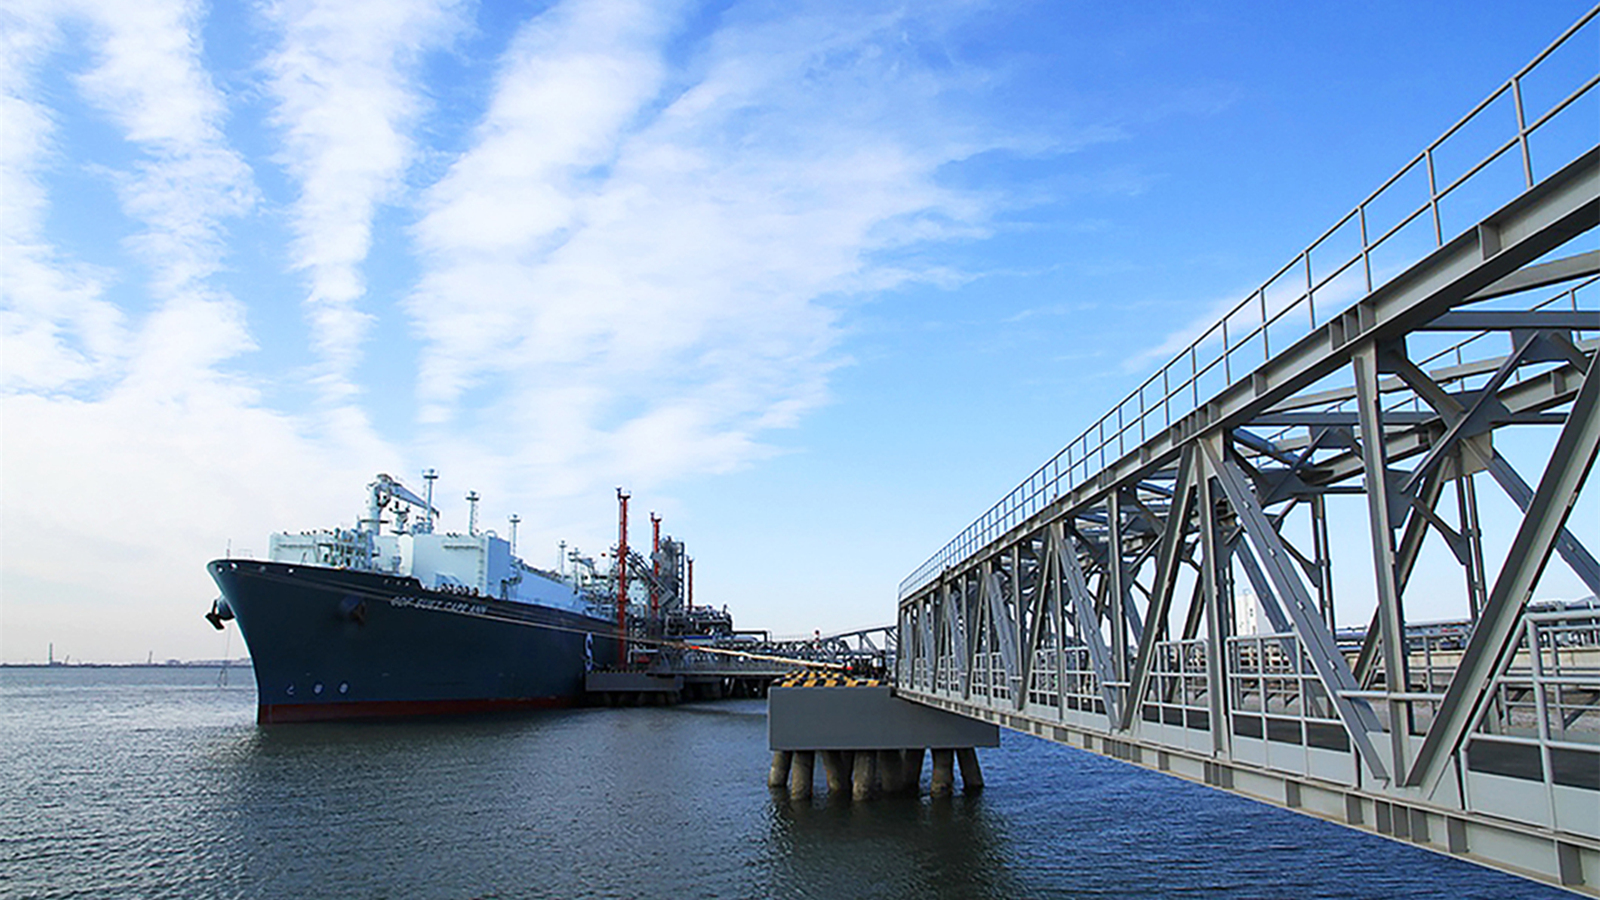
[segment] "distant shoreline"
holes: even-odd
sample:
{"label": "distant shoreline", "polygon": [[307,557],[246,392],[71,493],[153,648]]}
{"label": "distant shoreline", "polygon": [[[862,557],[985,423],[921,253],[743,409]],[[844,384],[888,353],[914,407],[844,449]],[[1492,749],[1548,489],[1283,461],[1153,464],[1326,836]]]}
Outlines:
{"label": "distant shoreline", "polygon": [[87,662],[56,663],[44,662],[0,662],[0,668],[76,669],[111,668],[170,669],[175,668],[213,668],[250,666],[252,661],[248,658],[225,660],[170,661],[159,663],[121,663]]}

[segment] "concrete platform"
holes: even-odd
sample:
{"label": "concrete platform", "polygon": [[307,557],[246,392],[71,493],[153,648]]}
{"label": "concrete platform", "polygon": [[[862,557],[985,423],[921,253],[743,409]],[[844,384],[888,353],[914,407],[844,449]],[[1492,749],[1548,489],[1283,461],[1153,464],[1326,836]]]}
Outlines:
{"label": "concrete platform", "polygon": [[949,749],[999,746],[998,726],[896,698],[887,686],[827,687],[780,687],[775,684],[768,694],[769,746],[773,751],[808,751],[875,750],[895,748]]}
{"label": "concrete platform", "polygon": [[684,685],[683,676],[665,676],[639,672],[611,671],[591,671],[586,674],[585,687],[587,692],[593,694],[616,693],[659,693],[676,694],[681,691]]}

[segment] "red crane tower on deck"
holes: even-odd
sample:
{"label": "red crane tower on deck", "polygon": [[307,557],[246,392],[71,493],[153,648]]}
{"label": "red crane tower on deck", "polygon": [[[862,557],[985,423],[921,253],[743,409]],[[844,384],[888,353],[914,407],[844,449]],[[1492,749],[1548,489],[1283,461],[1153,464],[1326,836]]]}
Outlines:
{"label": "red crane tower on deck", "polygon": [[661,518],[653,510],[650,514],[653,532],[652,557],[652,573],[656,579],[650,584],[650,607],[652,619],[659,617],[659,608],[660,596],[658,586],[661,571],[660,566]]}
{"label": "red crane tower on deck", "polygon": [[617,616],[619,660],[627,661],[627,613],[628,595],[627,591],[628,577],[627,573],[628,549],[628,501],[631,495],[618,486],[617,493],[619,504],[619,540],[617,554]]}

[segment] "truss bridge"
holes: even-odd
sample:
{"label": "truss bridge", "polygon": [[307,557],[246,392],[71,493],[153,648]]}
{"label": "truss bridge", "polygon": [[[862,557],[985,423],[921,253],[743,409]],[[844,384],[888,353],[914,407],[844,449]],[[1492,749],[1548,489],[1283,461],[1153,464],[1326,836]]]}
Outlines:
{"label": "truss bridge", "polygon": [[652,673],[681,675],[692,678],[709,677],[775,679],[807,668],[876,678],[885,675],[896,648],[896,632],[892,625],[803,639],[775,639],[764,632],[747,632],[691,638],[665,644],[650,667]]}
{"label": "truss bridge", "polygon": [[[1599,76],[1595,9],[906,578],[899,588],[896,695],[1592,895],[1600,895],[1600,586],[1600,518],[1580,502],[1600,445],[1600,228]],[[1535,592],[1553,577],[1572,588],[1560,599]]]}

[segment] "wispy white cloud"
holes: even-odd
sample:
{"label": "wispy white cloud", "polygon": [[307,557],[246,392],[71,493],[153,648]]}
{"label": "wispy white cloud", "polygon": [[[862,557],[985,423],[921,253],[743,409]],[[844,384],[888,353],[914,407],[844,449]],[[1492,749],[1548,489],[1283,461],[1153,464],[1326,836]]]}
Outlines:
{"label": "wispy white cloud", "polygon": [[1059,302],[1025,308],[999,320],[1003,324],[1017,324],[1031,319],[1048,318],[1056,318],[1068,316],[1078,316],[1094,308],[1096,304],[1092,301],[1080,301],[1076,302]]}
{"label": "wispy white cloud", "polygon": [[[0,515],[8,613],[6,657],[21,657],[12,642],[68,632],[90,607],[120,605],[106,620],[122,639],[157,647],[174,629],[172,597],[210,595],[196,557],[223,552],[225,538],[242,521],[261,527],[307,506],[307,498],[285,498],[275,485],[307,478],[315,495],[336,496],[322,484],[331,475],[353,478],[339,455],[328,453],[291,418],[263,408],[258,391],[221,367],[253,346],[243,306],[216,286],[230,237],[227,223],[251,209],[256,197],[251,170],[224,137],[226,102],[203,67],[198,3],[149,2],[47,5],[9,21],[4,62],[6,133],[0,192],[5,197],[6,391],[0,395],[5,488]],[[124,243],[145,269],[141,308],[119,309],[104,297],[94,277],[41,241],[51,201],[45,170],[55,163],[50,98],[32,79],[37,67],[87,51],[89,64],[69,82],[116,132],[110,156],[120,162],[89,169],[111,180],[131,231]],[[63,396],[58,390],[90,375],[100,377],[93,391]]]}
{"label": "wispy white cloud", "polygon": [[275,120],[284,133],[283,162],[300,187],[292,218],[295,238],[291,251],[293,266],[307,273],[306,307],[313,341],[322,359],[318,379],[327,400],[349,403],[357,389],[351,375],[374,315],[360,308],[366,285],[361,268],[369,253],[374,212],[380,204],[396,199],[407,167],[418,152],[410,133],[424,109],[417,72],[424,53],[448,45],[465,27],[460,0],[285,0],[270,5],[265,13],[282,37],[266,64],[277,105]]}
{"label": "wispy white cloud", "polygon": [[36,70],[58,45],[61,37],[49,8],[15,5],[0,12],[0,165],[0,320],[0,343],[5,361],[0,371],[0,389],[53,391],[69,388],[101,375],[116,364],[123,339],[123,319],[118,309],[104,300],[100,273],[65,258],[46,240],[42,231],[48,200],[41,175],[53,165],[55,122],[50,110],[32,98]]}
{"label": "wispy white cloud", "polygon": [[[198,41],[199,4],[178,2],[107,4],[67,2],[9,9],[0,81],[6,140],[0,142],[0,259],[6,264],[4,330],[7,349],[5,384],[14,389],[57,390],[141,366],[129,356],[143,355],[145,378],[184,367],[209,365],[249,345],[239,306],[207,286],[226,249],[222,220],[248,210],[256,196],[249,168],[223,140],[224,103],[203,68]],[[137,160],[125,169],[100,168],[120,195],[124,214],[143,226],[126,243],[149,268],[151,294],[162,302],[141,337],[122,311],[103,297],[103,277],[90,266],[65,258],[42,237],[49,201],[41,176],[55,161],[53,112],[33,95],[36,70],[58,52],[63,21],[87,33],[93,64],[75,79],[80,92],[137,148]],[[168,378],[167,384],[182,384],[183,374]]]}
{"label": "wispy white cloud", "polygon": [[426,344],[419,390],[429,421],[455,427],[480,415],[504,425],[507,460],[541,483],[569,482],[572,470],[598,478],[663,479],[693,471],[722,471],[772,452],[762,437],[825,401],[839,338],[839,304],[849,297],[918,279],[949,279],[948,270],[891,260],[885,252],[987,233],[993,199],[942,186],[939,168],[1006,140],[980,131],[959,105],[965,74],[929,68],[920,55],[941,38],[927,16],[913,24],[897,12],[792,10],[780,19],[741,7],[727,12],[720,29],[691,49],[688,66],[671,70],[663,59],[682,22],[659,4],[627,5],[564,3],[530,23],[511,44],[477,142],[432,190],[416,234],[429,268],[408,305]]}
{"label": "wispy white cloud", "polygon": [[[0,655],[21,658],[13,643],[84,628],[83,614],[115,580],[125,611],[95,620],[131,630],[100,645],[159,646],[190,624],[211,590],[197,561],[225,547],[262,549],[266,531],[348,522],[352,497],[374,469],[405,473],[418,459],[447,470],[450,498],[469,486],[529,516],[525,545],[612,534],[603,492],[619,480],[646,491],[686,475],[727,471],[776,452],[772,436],[826,402],[852,303],[911,281],[953,286],[973,277],[926,252],[942,243],[988,236],[1004,196],[951,187],[950,166],[989,150],[1042,154],[1040,140],[989,127],[982,114],[985,79],[944,54],[945,31],[971,11],[963,2],[917,9],[733,3],[711,14],[689,4],[563,2],[527,16],[485,85],[475,61],[446,91],[483,92],[489,107],[479,122],[423,100],[424,57],[460,35],[466,10],[455,2],[352,5],[283,0],[246,19],[248,45],[268,48],[257,72],[272,114],[228,139],[229,115],[255,113],[258,97],[231,98],[212,81],[202,35],[226,32],[197,0],[111,4],[41,0],[7,19],[0,73],[0,212],[5,294],[3,574],[10,617]],[[284,255],[306,281],[305,311],[323,393],[310,412],[274,408],[240,364],[280,318],[264,297],[248,308],[223,288],[246,247],[272,258],[270,221],[281,216],[294,236]],[[422,273],[401,310],[416,337],[417,383],[364,381],[373,316],[396,313],[365,294],[374,218],[387,203],[418,211],[411,236]],[[109,182],[119,203],[104,231],[122,230],[121,269],[98,270],[69,258],[45,238],[81,210],[52,205],[53,166]],[[282,165],[298,198],[282,209],[264,205],[242,153],[262,124],[283,141],[259,166]],[[377,437],[367,418],[394,411],[413,387],[428,427],[396,444]],[[466,147],[424,192],[411,193],[415,159],[460,142]]]}
{"label": "wispy white cloud", "polygon": [[1121,366],[1124,372],[1133,373],[1145,371],[1167,362],[1201,338],[1206,337],[1205,346],[1221,343],[1221,329],[1212,332],[1228,314],[1242,303],[1241,298],[1248,295],[1247,289],[1209,301],[1195,304],[1202,311],[1187,320],[1183,325],[1168,332],[1159,343],[1126,358]]}
{"label": "wispy white cloud", "polygon": [[203,66],[199,36],[200,3],[177,0],[167,2],[88,4],[81,10],[91,29],[96,64],[76,80],[85,97],[121,128],[127,141],[138,148],[142,156],[132,169],[119,174],[118,185],[125,212],[146,227],[130,241],[154,272],[152,290],[158,297],[173,298],[204,290],[200,283],[215,272],[226,249],[222,220],[249,210],[257,197],[251,172],[239,154],[227,146],[223,133],[225,103]]}

